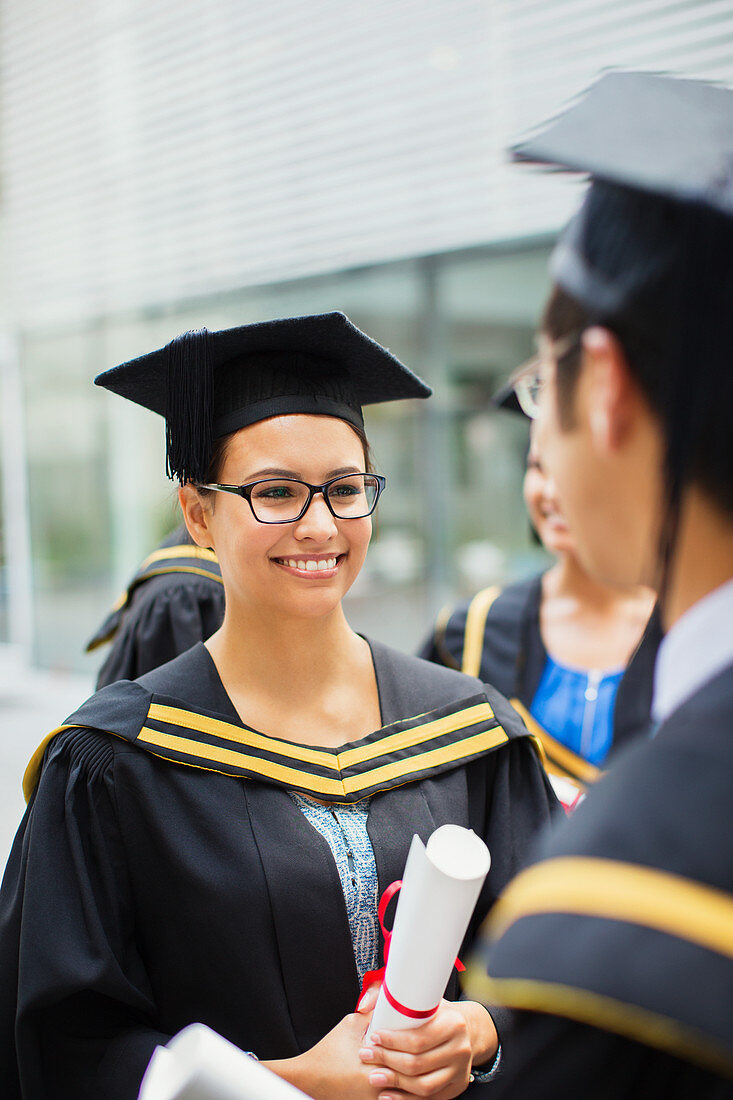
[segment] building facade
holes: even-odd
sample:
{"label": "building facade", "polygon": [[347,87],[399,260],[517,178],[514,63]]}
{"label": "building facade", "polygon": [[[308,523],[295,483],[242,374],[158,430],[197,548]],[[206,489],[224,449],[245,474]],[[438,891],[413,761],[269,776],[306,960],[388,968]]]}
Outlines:
{"label": "building facade", "polygon": [[532,348],[533,328],[547,288],[546,264],[554,236],[578,198],[580,182],[508,165],[505,149],[525,129],[546,119],[608,67],[652,69],[733,83],[733,0],[389,0],[273,0],[265,6],[241,0],[3,0],[0,4],[0,203],[2,420],[2,569],[0,585],[0,639],[24,646],[43,665],[86,668],[82,645],[136,564],[176,520],[174,488],[164,478],[162,425],[157,418],[92,387],[93,375],[193,327],[219,328],[277,316],[340,309],[435,386],[431,402],[369,410],[367,424],[378,467],[389,478],[367,567],[350,600],[353,625],[409,648],[418,643],[438,605],[452,593],[516,575],[536,564],[521,499],[524,428],[488,405],[491,392]]}

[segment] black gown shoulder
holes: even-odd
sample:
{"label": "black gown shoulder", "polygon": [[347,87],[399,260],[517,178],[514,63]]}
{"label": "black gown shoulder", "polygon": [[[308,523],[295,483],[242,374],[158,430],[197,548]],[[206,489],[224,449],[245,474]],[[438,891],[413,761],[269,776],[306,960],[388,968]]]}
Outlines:
{"label": "black gown shoulder", "polygon": [[182,524],[162,542],[141,565],[120,599],[85,647],[89,653],[109,642],[110,649],[99,671],[97,682],[98,689],[118,680],[134,679],[172,659],[198,642],[208,639],[220,626],[224,615],[224,590],[219,566],[213,551],[201,550],[193,542]]}
{"label": "black gown shoulder", "polygon": [[[506,1077],[506,1095],[547,1097],[566,1094],[584,1061],[583,1044],[588,1041],[597,1054],[584,1082],[589,1096],[724,1096],[733,1088],[733,834],[723,823],[729,822],[733,748],[733,670],[732,666],[714,678],[664,722],[654,738],[631,745],[574,816],[545,843],[537,862],[517,877],[492,915],[480,961],[474,967],[468,990],[519,1009],[514,1039],[524,1051],[521,1072]],[[553,1047],[547,1078],[528,1069],[527,1056]]]}
{"label": "black gown shoulder", "polygon": [[539,631],[539,614],[542,574],[538,574],[504,587],[491,586],[453,607],[446,608],[438,617],[432,633],[419,650],[421,657],[471,674],[492,685],[508,698],[519,698],[527,707],[532,702],[547,656]]}
{"label": "black gown shoulder", "polygon": [[654,671],[657,655],[663,636],[659,605],[655,604],[640,641],[630,659],[618,688],[614,711],[614,734],[609,759],[613,760],[617,752],[632,742],[641,734],[649,731],[654,681]]}
{"label": "black gown shoulder", "polygon": [[407,700],[409,707],[420,708],[428,699],[430,707],[454,699],[464,698],[478,693],[485,695],[509,737],[527,737],[527,731],[523,723],[509,703],[505,693],[492,681],[426,660],[421,656],[417,657],[406,654],[371,640],[370,644],[382,683],[389,684],[389,695],[394,697],[398,693]]}
{"label": "black gown shoulder", "polygon": [[135,681],[118,681],[97,692],[41,744],[29,765],[25,781],[27,794],[33,789],[48,742],[67,728],[102,730],[154,756],[198,768],[285,786],[329,801],[349,803],[387,789],[462,766],[518,738],[527,743],[530,752],[536,751],[530,733],[505,699],[492,688],[471,677],[396,651],[378,642],[369,641],[377,679],[383,726],[345,750],[314,749],[252,730],[242,722],[223,687],[213,661],[202,643]]}

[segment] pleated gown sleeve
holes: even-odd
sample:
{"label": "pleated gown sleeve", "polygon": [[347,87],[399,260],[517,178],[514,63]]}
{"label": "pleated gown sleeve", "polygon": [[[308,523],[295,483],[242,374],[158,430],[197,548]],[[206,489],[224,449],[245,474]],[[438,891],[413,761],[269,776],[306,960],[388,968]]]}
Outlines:
{"label": "pleated gown sleeve", "polygon": [[128,1100],[135,1097],[142,1074],[156,1044],[169,1039],[151,1026],[154,1008],[149,980],[136,946],[126,861],[115,805],[113,752],[109,737],[94,731],[69,731],[54,738],[40,781],[16,838],[6,870],[0,902],[0,991],[2,1044],[0,1074],[5,1100]]}

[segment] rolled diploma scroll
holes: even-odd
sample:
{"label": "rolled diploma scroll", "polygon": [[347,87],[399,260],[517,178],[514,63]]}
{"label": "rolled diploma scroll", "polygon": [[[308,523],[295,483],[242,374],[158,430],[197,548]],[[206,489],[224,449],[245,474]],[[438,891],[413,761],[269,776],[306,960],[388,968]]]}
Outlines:
{"label": "rolled diploma scroll", "polygon": [[437,829],[428,840],[427,847],[415,834],[408,854],[396,911],[383,986],[377,999],[369,1032],[385,1029],[403,1030],[419,1026],[427,1017],[415,1018],[401,1012],[388,1001],[384,987],[388,989],[394,1001],[416,1012],[425,1012],[437,1008],[443,995],[480,892],[490,866],[490,853],[483,841],[473,831],[449,823]]}
{"label": "rolled diploma scroll", "polygon": [[149,1063],[141,1084],[138,1100],[308,1100],[305,1094],[267,1069],[234,1045],[204,1024],[196,1023],[186,1027],[171,1039],[165,1047],[158,1046]]}

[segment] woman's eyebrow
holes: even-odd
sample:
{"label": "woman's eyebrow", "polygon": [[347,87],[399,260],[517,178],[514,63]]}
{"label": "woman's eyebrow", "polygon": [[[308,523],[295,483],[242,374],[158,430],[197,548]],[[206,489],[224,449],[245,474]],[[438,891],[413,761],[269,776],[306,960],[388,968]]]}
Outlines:
{"label": "woman's eyebrow", "polygon": [[[281,468],[267,467],[254,472],[246,478],[244,483],[258,480],[263,478],[280,477],[301,480],[301,473],[298,471],[289,470]],[[353,473],[362,472],[359,467],[353,465],[337,468],[332,470],[327,474],[326,481],[331,478]]]}
{"label": "woman's eyebrow", "polygon": [[298,472],[281,468],[271,467],[267,467],[253,473],[246,478],[246,481],[254,481],[262,478],[275,477],[280,477],[298,479],[300,476]]}

